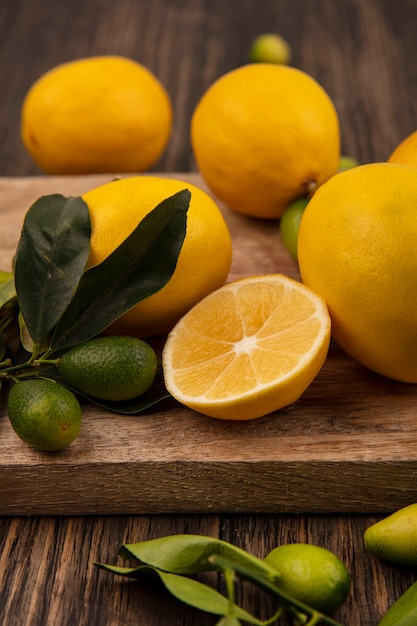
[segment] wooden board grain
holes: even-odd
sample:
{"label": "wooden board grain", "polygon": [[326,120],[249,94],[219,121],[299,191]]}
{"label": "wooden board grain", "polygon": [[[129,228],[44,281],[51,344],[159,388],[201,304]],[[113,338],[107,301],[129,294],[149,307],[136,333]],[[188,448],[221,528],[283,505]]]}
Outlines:
{"label": "wooden board grain", "polygon": [[[84,406],[84,420],[80,436],[71,446],[57,453],[44,453],[29,448],[16,437],[11,428],[2,402],[0,417],[0,514],[6,515],[226,512],[315,513],[388,511],[417,500],[417,439],[416,435],[417,387],[391,381],[372,373],[350,359],[338,346],[333,344],[321,373],[297,403],[287,409],[251,422],[222,422],[197,414],[168,399],[143,416],[118,416],[89,405]],[[24,214],[35,199],[50,192],[76,196],[112,177],[102,176],[11,178],[0,179],[0,269],[9,269],[19,236]],[[232,234],[234,254],[229,280],[247,275],[276,272],[298,277],[297,267],[283,248],[276,222],[260,222],[234,214],[225,207],[221,207]],[[206,188],[197,174],[171,174],[176,177]]]}

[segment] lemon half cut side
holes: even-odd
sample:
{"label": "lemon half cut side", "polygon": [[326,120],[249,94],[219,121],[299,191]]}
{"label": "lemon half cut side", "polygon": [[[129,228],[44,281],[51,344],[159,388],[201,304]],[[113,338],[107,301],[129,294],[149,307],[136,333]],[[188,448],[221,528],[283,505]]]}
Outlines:
{"label": "lemon half cut side", "polygon": [[166,387],[171,395],[184,405],[206,415],[221,419],[246,420],[260,417],[285,407],[299,399],[323,366],[327,355],[330,339],[330,320],[326,305],[322,298],[297,281],[280,274],[248,277],[227,284],[209,295],[192,308],[175,326],[169,334],[163,351],[162,360]]}

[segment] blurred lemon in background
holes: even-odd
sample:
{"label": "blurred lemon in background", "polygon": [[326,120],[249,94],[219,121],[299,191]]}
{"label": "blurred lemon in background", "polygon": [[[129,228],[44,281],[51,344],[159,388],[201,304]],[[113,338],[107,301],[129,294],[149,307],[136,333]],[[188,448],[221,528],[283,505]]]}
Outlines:
{"label": "blurred lemon in background", "polygon": [[147,68],[133,60],[117,56],[98,56],[71,61],[57,66],[44,74],[29,89],[22,106],[21,123],[21,134],[24,145],[39,167],[49,174],[80,174],[110,172],[141,172],[150,169],[162,154],[166,147],[171,133],[173,113],[170,98],[162,84]]}
{"label": "blurred lemon in background", "polygon": [[337,172],[340,154],[339,120],[336,110],[328,94],[314,79],[302,71],[288,66],[264,63],[254,63],[237,68],[222,76],[203,94],[192,116],[191,127],[192,146],[199,171],[212,192],[230,208],[239,213],[258,218],[279,218],[287,206],[298,198],[313,193],[316,188]]}
{"label": "blurred lemon in background", "polygon": [[405,138],[400,143],[394,150],[388,159],[388,162],[404,164],[410,166],[417,167],[417,131],[414,131]]}
{"label": "blurred lemon in background", "polygon": [[257,36],[253,41],[249,51],[249,60],[252,62],[259,62],[283,64],[288,64],[291,59],[291,49],[287,41],[280,35],[273,33],[265,33]]}

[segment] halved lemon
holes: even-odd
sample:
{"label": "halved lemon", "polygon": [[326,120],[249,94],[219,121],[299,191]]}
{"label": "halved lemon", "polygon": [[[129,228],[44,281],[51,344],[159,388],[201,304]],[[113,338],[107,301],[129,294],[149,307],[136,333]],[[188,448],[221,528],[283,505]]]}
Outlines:
{"label": "halved lemon", "polygon": [[285,407],[297,401],[317,375],[325,362],[330,342],[330,317],[324,300],[310,289],[295,280],[280,274],[248,277],[229,283],[207,296],[196,305],[177,323],[169,334],[163,350],[162,361],[166,387],[173,397],[182,404],[205,415],[227,420],[247,420],[260,417]]}

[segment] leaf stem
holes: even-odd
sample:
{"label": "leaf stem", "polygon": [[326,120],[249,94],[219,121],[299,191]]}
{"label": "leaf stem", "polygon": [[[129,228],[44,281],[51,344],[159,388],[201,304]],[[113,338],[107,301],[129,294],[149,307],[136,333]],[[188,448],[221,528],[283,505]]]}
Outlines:
{"label": "leaf stem", "polygon": [[[60,359],[42,359],[44,358],[37,359],[32,355],[26,362],[18,364],[5,367],[0,371],[0,378],[7,378],[10,374],[15,373],[20,371],[24,372],[29,369],[38,370],[43,365],[53,365],[57,367],[59,364]],[[8,361],[4,361],[5,364]]]}

